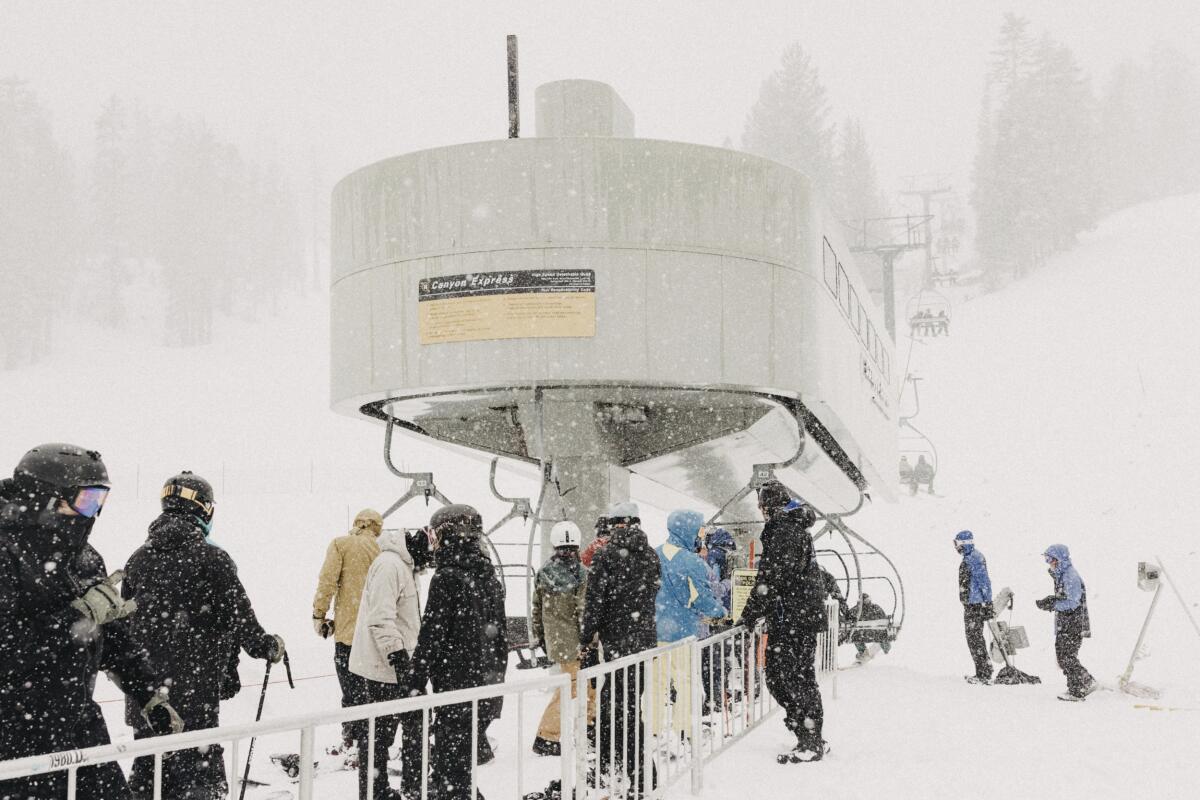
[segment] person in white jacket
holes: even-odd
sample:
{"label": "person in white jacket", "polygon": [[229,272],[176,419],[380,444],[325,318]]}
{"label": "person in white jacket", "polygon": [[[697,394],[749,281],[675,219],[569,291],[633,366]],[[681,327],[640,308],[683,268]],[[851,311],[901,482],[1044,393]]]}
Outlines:
{"label": "person in white jacket", "polygon": [[[428,538],[422,530],[405,535],[398,531],[384,531],[378,538],[380,553],[368,571],[359,608],[348,669],[366,679],[367,701],[373,703],[399,699],[409,696],[409,668],[411,655],[417,643],[421,620],[416,574],[433,561]],[[372,800],[393,800],[417,796],[420,790],[422,770],[422,716],[419,711],[404,714],[380,717],[376,720],[374,742],[374,790]],[[389,786],[387,767],[388,749],[393,744],[398,726],[402,727],[402,790],[398,792]],[[367,750],[365,741],[359,741],[359,799],[367,800]]]}

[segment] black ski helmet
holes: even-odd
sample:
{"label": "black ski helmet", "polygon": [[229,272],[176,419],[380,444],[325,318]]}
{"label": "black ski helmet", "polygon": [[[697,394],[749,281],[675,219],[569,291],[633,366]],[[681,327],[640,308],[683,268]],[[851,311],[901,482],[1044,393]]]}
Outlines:
{"label": "black ski helmet", "polygon": [[765,515],[769,517],[792,502],[792,496],[788,489],[780,482],[772,480],[764,483],[758,490],[758,503]]}
{"label": "black ski helmet", "polygon": [[431,516],[430,527],[438,532],[439,536],[453,535],[468,536],[477,536],[483,533],[482,517],[474,507],[464,504],[452,504],[439,509]]}
{"label": "black ski helmet", "polygon": [[211,485],[207,480],[186,470],[166,480],[161,491],[161,506],[164,511],[172,510],[181,511],[194,515],[206,523],[212,520],[214,509],[214,493]]}
{"label": "black ski helmet", "polygon": [[13,477],[16,484],[33,485],[40,484],[44,487],[56,489],[71,489],[81,487],[98,487],[111,488],[106,467],[99,453],[73,445],[61,443],[50,443],[37,446],[26,453],[15,468]]}

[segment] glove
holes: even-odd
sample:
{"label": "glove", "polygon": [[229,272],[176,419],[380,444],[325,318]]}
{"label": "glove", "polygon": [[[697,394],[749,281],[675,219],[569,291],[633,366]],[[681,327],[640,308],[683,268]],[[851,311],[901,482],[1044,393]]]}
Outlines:
{"label": "glove", "polygon": [[266,653],[267,651],[266,659],[272,663],[278,663],[283,659],[285,652],[285,646],[284,641],[281,636],[273,634],[266,634]]}
{"label": "glove", "polygon": [[402,648],[388,655],[388,661],[395,672],[398,686],[405,686],[411,684],[410,667],[410,657],[407,651]]}
{"label": "glove", "polygon": [[334,625],[333,621],[322,617],[313,617],[313,626],[317,635],[324,639],[328,638],[334,633]]}
{"label": "glove", "polygon": [[1052,611],[1055,600],[1054,596],[1048,596],[1035,602],[1035,605],[1040,609],[1044,611]]}
{"label": "glove", "polygon": [[184,722],[180,716],[167,700],[166,693],[160,691],[154,695],[141,711],[143,718],[154,733],[158,735],[181,733],[185,728]]}
{"label": "glove", "polygon": [[123,580],[124,572],[119,570],[110,575],[103,581],[92,586],[81,596],[72,601],[70,605],[98,627],[132,614],[138,607],[133,599],[123,599],[116,587]]}

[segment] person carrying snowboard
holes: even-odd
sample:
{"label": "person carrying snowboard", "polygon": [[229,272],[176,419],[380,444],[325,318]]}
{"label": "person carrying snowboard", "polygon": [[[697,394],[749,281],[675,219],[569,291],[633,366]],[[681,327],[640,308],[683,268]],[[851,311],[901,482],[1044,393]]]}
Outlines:
{"label": "person carrying snowboard", "polygon": [[1067,545],[1053,544],[1043,554],[1054,582],[1054,593],[1036,602],[1038,609],[1054,612],[1055,646],[1057,662],[1067,681],[1067,692],[1057,696],[1060,700],[1081,701],[1098,688],[1098,684],[1078,659],[1083,639],[1091,635],[1086,599],[1086,588],[1072,562]]}
{"label": "person carrying snowboard", "polygon": [[[162,513],[150,524],[147,541],[128,558],[122,595],[137,602],[137,611],[128,619],[132,631],[170,680],[170,699],[189,730],[219,727],[220,700],[231,698],[240,686],[231,686],[230,664],[241,649],[252,657],[277,663],[285,656],[282,637],[266,633],[259,623],[231,556],[223,549],[207,543],[215,508],[212,484],[187,470],[168,479],[160,492]],[[164,754],[162,761],[162,797],[177,800],[220,800],[228,791],[222,746],[215,744]],[[147,756],[135,759],[129,782],[136,798],[149,800],[154,794],[154,758]],[[126,719],[138,739],[162,735],[161,731],[143,719],[134,700],[126,700]]]}

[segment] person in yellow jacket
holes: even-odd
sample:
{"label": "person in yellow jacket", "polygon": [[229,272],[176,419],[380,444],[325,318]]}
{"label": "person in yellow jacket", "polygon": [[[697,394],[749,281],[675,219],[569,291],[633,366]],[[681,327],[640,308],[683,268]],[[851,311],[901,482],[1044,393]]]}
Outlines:
{"label": "person in yellow jacket", "polygon": [[[313,602],[313,623],[315,632],[323,638],[335,637],[334,665],[341,689],[343,707],[368,703],[365,679],[349,670],[349,664],[360,603],[368,570],[381,551],[377,540],[383,528],[383,517],[374,509],[364,509],[356,515],[353,527],[348,533],[333,540],[327,550]],[[366,727],[363,721],[343,723],[343,738],[347,747],[365,737]],[[332,602],[334,609],[333,620],[326,618]]]}

